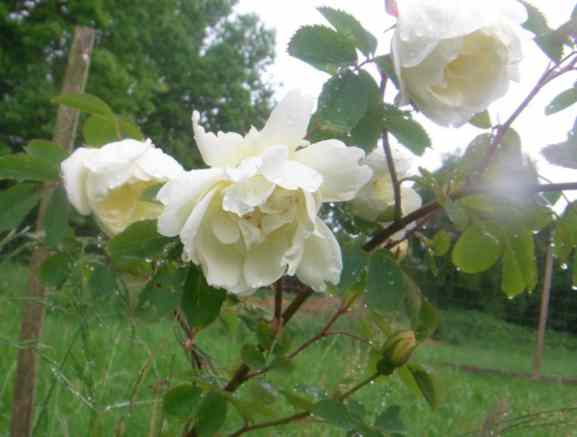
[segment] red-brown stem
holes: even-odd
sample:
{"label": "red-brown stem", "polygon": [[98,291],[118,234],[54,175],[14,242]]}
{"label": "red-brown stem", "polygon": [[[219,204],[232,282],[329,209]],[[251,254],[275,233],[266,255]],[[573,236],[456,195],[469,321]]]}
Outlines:
{"label": "red-brown stem", "polygon": [[[425,217],[442,208],[442,205],[437,201],[433,201],[403,217],[398,221],[393,223],[389,226],[375,233],[373,236],[362,248],[366,251],[371,252],[377,248],[394,234],[403,229],[410,224]],[[526,193],[554,192],[568,190],[577,190],[577,182],[571,182],[567,183],[541,184],[526,188]],[[490,189],[479,188],[466,191],[461,191],[453,193],[449,197],[454,200],[470,195],[476,194],[491,193]]]}
{"label": "red-brown stem", "polygon": [[[383,129],[381,137],[384,152],[393,189],[394,199],[394,221],[400,220],[402,215],[402,203],[400,188],[400,183],[398,177],[390,144],[387,130]],[[384,99],[387,81],[387,76],[383,73],[381,73],[381,81],[380,88],[381,98]]]}
{"label": "red-brown stem", "polygon": [[[283,418],[253,425],[246,425],[227,437],[237,437],[248,432],[260,429],[282,425],[285,425],[297,421],[305,419],[311,415],[311,411],[305,411]],[[376,379],[380,374],[375,374],[357,384],[342,394],[336,397],[336,400],[342,401],[350,396]]]}
{"label": "red-brown stem", "polygon": [[301,352],[320,339],[327,336],[331,328],[338,319],[343,315],[347,313],[354,302],[355,302],[359,295],[355,295],[350,299],[346,302],[342,303],[341,305],[335,313],[327,322],[320,332],[306,341],[294,351],[286,356],[288,359],[292,359]]}

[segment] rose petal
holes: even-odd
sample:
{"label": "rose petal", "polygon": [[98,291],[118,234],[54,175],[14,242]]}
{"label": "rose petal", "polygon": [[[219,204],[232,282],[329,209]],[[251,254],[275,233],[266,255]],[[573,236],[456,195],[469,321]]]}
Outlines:
{"label": "rose petal", "polygon": [[269,146],[280,145],[284,145],[293,150],[302,143],[305,138],[310,118],[313,110],[314,100],[309,96],[297,90],[291,90],[287,94],[279,103],[272,112],[266,124],[261,132],[260,142]]}
{"label": "rose petal", "polygon": [[362,149],[355,147],[348,147],[343,143],[337,140],[327,140],[312,144],[300,150],[295,153],[295,159],[307,166],[314,169],[322,175],[323,181],[320,189],[323,201],[334,202],[352,200],[360,188],[366,184],[371,177],[372,171],[368,166],[358,164],[365,155]]}
{"label": "rose petal", "polygon": [[65,160],[61,164],[61,169],[64,185],[70,202],[80,214],[86,215],[90,214],[90,207],[85,187],[88,174],[88,170],[83,163],[98,153],[97,149],[78,148]]}
{"label": "rose petal", "polygon": [[342,259],[341,250],[337,240],[326,224],[319,217],[317,226],[322,236],[312,235],[304,241],[303,253],[296,274],[299,279],[316,291],[326,291],[326,281],[335,285],[339,282],[342,269]]}
{"label": "rose petal", "polygon": [[180,233],[192,210],[199,198],[225,178],[224,172],[220,169],[204,169],[190,171],[181,175],[163,186],[157,194],[157,199],[166,206],[158,221],[158,232],[162,235],[173,237]]}
{"label": "rose petal", "polygon": [[286,265],[283,264],[283,256],[289,246],[288,237],[285,232],[281,231],[272,235],[261,244],[251,249],[247,254],[244,270],[245,279],[250,287],[257,288],[267,286],[273,283],[282,277],[286,270]]}
{"label": "rose petal", "polygon": [[305,165],[297,161],[288,160],[288,150],[286,146],[276,146],[268,149],[262,154],[262,163],[261,172],[263,176],[273,183],[288,190],[293,190],[300,189],[310,192],[314,192],[318,190],[322,183],[323,179],[321,174],[312,168]]}

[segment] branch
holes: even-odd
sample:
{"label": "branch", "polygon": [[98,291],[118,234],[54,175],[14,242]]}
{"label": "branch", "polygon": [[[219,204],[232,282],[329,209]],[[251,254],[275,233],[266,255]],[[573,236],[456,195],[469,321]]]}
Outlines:
{"label": "branch", "polygon": [[[389,141],[387,129],[383,129],[381,138],[386,159],[394,195],[394,220],[395,222],[401,219],[402,212],[400,184],[396,170],[393,156]],[[381,97],[384,101],[385,89],[386,91],[387,76],[383,73],[381,73],[381,80],[380,89]]]}
{"label": "branch", "polygon": [[[260,429],[282,425],[285,425],[297,421],[305,419],[311,415],[311,411],[307,410],[290,416],[279,419],[252,425],[246,425],[235,432],[229,435],[229,437],[237,437],[245,433]],[[337,401],[342,401],[350,396],[376,379],[380,374],[375,374],[357,384],[347,391],[336,398]]]}
{"label": "branch", "polygon": [[[291,303],[286,309],[282,315],[282,326],[286,325],[298,310],[311,295],[314,292],[309,288],[306,288],[299,290],[299,294],[295,297]],[[237,370],[226,386],[224,390],[229,392],[233,392],[247,380],[254,376],[253,374],[249,374],[250,370],[249,366],[243,363]]]}
{"label": "branch", "polygon": [[[442,205],[437,201],[433,201],[408,214],[384,229],[377,232],[371,238],[363,247],[366,252],[372,252],[393,235],[415,221],[422,219],[441,209]],[[554,192],[568,190],[577,190],[577,182],[571,182],[567,183],[545,184],[527,187],[527,193]],[[466,191],[460,191],[449,195],[451,200],[456,200],[469,195],[478,194],[490,194],[494,192],[486,188],[482,189],[473,189]]]}

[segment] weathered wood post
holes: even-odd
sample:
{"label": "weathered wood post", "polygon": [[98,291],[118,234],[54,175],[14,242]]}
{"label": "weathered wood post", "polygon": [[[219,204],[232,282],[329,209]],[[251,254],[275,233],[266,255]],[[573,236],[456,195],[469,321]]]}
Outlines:
{"label": "weathered wood post", "polygon": [[[18,352],[13,394],[11,424],[11,437],[31,437],[34,417],[34,411],[37,381],[38,358],[36,352],[37,344],[41,336],[45,311],[45,290],[39,279],[39,271],[42,264],[48,256],[48,249],[40,243],[33,253],[31,259],[27,294],[23,300],[20,341],[23,346]],[[94,29],[81,27],[76,27],[72,44],[70,51],[62,89],[62,93],[83,92],[87,80],[95,33]],[[57,120],[52,141],[61,145],[67,150],[72,150],[77,130],[79,114],[76,110],[61,105],[58,109]],[[42,232],[44,218],[51,195],[55,187],[54,184],[46,184],[43,188],[42,196],[36,219],[36,232]]]}
{"label": "weathered wood post", "polygon": [[545,258],[545,263],[543,281],[543,285],[541,297],[540,312],[536,346],[534,353],[532,376],[537,379],[540,375],[540,371],[543,363],[544,343],[545,333],[548,316],[553,265],[553,249],[551,245],[548,245]]}

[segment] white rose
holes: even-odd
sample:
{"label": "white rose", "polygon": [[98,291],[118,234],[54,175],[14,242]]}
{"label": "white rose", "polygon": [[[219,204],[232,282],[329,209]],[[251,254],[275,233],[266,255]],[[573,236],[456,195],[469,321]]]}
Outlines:
{"label": "white rose", "polygon": [[203,159],[212,168],[190,171],[165,185],[158,193],[158,200],[166,206],[158,222],[159,232],[166,236],[179,236],[184,246],[183,258],[201,266],[209,284],[238,294],[247,293],[271,284],[285,274],[294,275],[315,290],[324,291],[327,282],[338,283],[342,267],[340,247],[331,231],[317,216],[321,203],[351,200],[371,176],[371,169],[358,163],[365,155],[361,149],[348,146],[334,139],[309,145],[303,140],[313,107],[311,99],[293,90],[275,109],[261,132],[253,128],[245,137],[235,133],[207,133],[199,124],[199,113],[192,114],[195,139]]}
{"label": "white rose", "polygon": [[174,159],[157,148],[150,141],[142,142],[130,139],[108,144],[100,148],[78,148],[60,165],[65,189],[72,205],[83,215],[93,214],[99,224],[110,237],[121,232],[132,223],[142,220],[156,219],[162,211],[162,206],[156,203],[140,200],[144,190],[159,183],[163,183],[176,177],[184,171]]}
{"label": "white rose", "polygon": [[396,71],[401,83],[402,103],[406,104],[410,99],[428,117],[437,123],[446,126],[459,126],[465,123],[475,114],[483,111],[495,100],[506,94],[511,80],[519,81],[519,64],[522,58],[519,25],[527,19],[526,9],[516,0],[400,0],[396,3],[398,15],[397,25],[392,39],[392,51]]}
{"label": "white rose", "polygon": [[[378,147],[367,156],[365,162],[373,171],[373,178],[361,189],[356,197],[352,202],[353,213],[366,220],[374,222],[381,222],[386,226],[390,221],[390,214],[393,210],[395,204],[393,187],[384,152],[382,148]],[[404,215],[409,213],[419,208],[422,202],[418,193],[412,188],[401,184],[401,208]],[[399,148],[393,151],[395,166],[399,180],[408,177],[411,164],[411,156],[404,150]],[[402,233],[392,237],[396,239],[402,237]]]}

